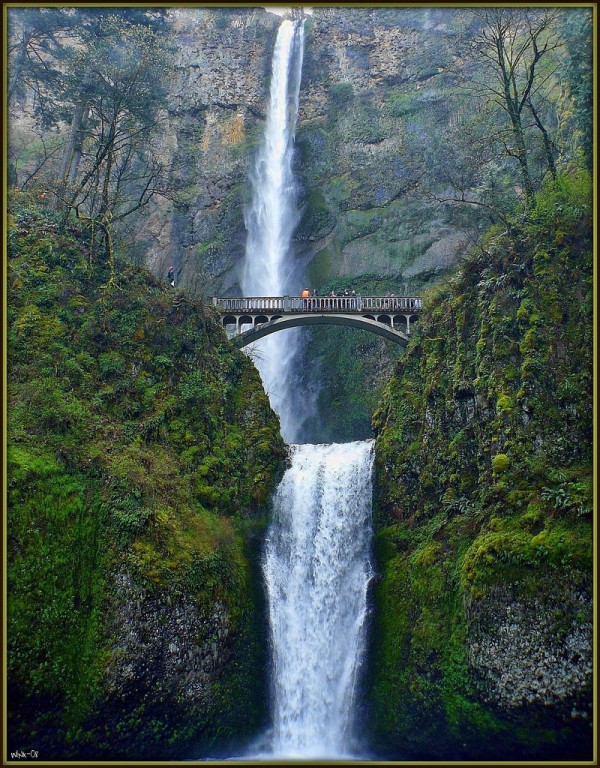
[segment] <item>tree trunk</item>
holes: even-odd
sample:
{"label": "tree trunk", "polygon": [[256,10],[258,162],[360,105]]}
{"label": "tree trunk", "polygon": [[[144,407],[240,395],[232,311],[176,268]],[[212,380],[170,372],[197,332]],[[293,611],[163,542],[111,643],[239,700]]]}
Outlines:
{"label": "tree trunk", "polygon": [[534,189],[529,170],[527,158],[527,154],[521,121],[519,115],[511,114],[511,118],[516,148],[516,156],[519,163],[528,206],[532,206],[534,195]]}
{"label": "tree trunk", "polygon": [[76,153],[79,147],[79,154],[76,165],[78,166],[81,155],[82,132],[84,125],[84,117],[87,113],[86,104],[79,102],[75,106],[66,146],[64,152],[58,179],[58,187],[56,201],[56,207],[60,208],[65,195],[67,185],[75,177],[77,168],[73,174],[74,161]]}
{"label": "tree trunk", "polygon": [[21,75],[23,68],[23,64],[27,56],[27,48],[30,38],[27,32],[23,32],[23,35],[19,53],[9,69],[7,100],[8,105],[10,107],[14,99],[18,87],[20,83]]}
{"label": "tree trunk", "polygon": [[537,126],[541,132],[543,137],[544,147],[549,169],[554,180],[557,176],[557,172],[552,150],[552,145],[547,131],[541,121],[538,114],[534,108],[532,102],[528,100],[527,105]]}
{"label": "tree trunk", "polygon": [[[534,198],[534,189],[528,166],[527,153],[521,116],[526,96],[521,101],[515,77],[515,66],[507,52],[505,44],[507,34],[498,17],[495,41],[495,53],[501,75],[505,108],[510,118],[515,145],[514,155],[519,162],[527,206],[532,207]],[[533,82],[534,69],[530,67],[527,91],[528,93]]]}
{"label": "tree trunk", "polygon": [[76,138],[68,180],[69,186],[73,186],[77,177],[80,161],[81,161],[83,144],[85,136],[84,135],[85,130],[88,120],[88,111],[86,106],[83,114],[79,131]]}
{"label": "tree trunk", "polygon": [[107,154],[107,161],[104,176],[100,207],[99,216],[103,216],[105,217],[109,215],[110,194],[110,180],[114,158],[114,152],[111,144]]}
{"label": "tree trunk", "polygon": [[529,171],[523,130],[516,87],[514,80],[514,72],[507,66],[504,56],[504,49],[502,41],[498,40],[497,45],[498,61],[502,75],[504,98],[506,109],[510,117],[515,144],[515,155],[519,163],[526,197],[527,205],[531,206],[534,196],[534,190]]}

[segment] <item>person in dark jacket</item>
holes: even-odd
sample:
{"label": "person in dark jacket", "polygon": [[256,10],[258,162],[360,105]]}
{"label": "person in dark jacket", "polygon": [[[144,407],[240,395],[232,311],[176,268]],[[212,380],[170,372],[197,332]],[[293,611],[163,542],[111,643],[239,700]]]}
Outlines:
{"label": "person in dark jacket", "polygon": [[173,286],[175,285],[174,274],[174,266],[170,266],[167,273],[167,277],[171,285]]}

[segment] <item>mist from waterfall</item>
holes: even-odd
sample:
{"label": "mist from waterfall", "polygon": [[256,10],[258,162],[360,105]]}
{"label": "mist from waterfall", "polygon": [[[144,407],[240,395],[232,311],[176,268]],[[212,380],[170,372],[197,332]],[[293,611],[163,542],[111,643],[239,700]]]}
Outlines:
{"label": "mist from waterfall", "polygon": [[[250,175],[253,202],[245,212],[247,235],[246,250],[240,285],[245,296],[281,296],[287,294],[298,295],[303,287],[296,284],[290,251],[291,238],[299,219],[297,203],[298,191],[293,172],[294,137],[298,113],[304,42],[304,22],[285,19],[280,25],[273,55],[269,104],[263,141]],[[280,417],[282,434],[287,443],[301,440],[303,423],[314,411],[314,399],[308,392],[299,393],[298,369],[301,364],[302,334],[301,329],[289,329],[269,336],[252,345],[248,350],[259,370],[272,406]]]}

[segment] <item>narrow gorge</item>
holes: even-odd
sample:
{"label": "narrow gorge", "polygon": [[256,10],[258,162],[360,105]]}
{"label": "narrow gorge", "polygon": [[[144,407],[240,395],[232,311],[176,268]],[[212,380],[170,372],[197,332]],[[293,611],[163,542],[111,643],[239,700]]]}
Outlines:
{"label": "narrow gorge", "polygon": [[[293,7],[80,8],[8,8],[7,287],[7,591],[7,759],[46,761],[395,761],[588,761],[594,758],[594,302],[592,106],[594,8]],[[309,325],[275,331],[241,350],[219,302],[246,298],[304,310]],[[270,316],[248,311],[238,321],[270,325]],[[384,336],[349,316],[389,326]],[[346,325],[327,324],[338,307]]]}

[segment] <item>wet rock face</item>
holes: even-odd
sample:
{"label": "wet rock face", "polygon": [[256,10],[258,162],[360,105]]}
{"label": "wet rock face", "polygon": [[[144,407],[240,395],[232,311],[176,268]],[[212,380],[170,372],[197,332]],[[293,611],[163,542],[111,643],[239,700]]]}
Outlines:
{"label": "wet rock face", "polygon": [[248,614],[242,623],[233,617],[229,608],[218,599],[199,602],[192,596],[170,587],[160,588],[143,584],[128,571],[116,573],[105,615],[106,642],[104,671],[98,693],[85,724],[89,742],[78,748],[78,756],[87,759],[99,756],[124,760],[185,759],[209,754],[211,749],[230,740],[236,744],[260,725],[264,704],[262,656],[249,625],[253,620]]}
{"label": "wet rock face", "polygon": [[591,699],[586,695],[592,684],[592,609],[590,595],[577,591],[559,595],[546,594],[543,600],[536,596],[515,599],[507,589],[497,589],[486,599],[472,603],[468,609],[467,657],[482,700],[509,716],[528,708],[553,706],[555,714],[567,721],[578,719],[589,720],[591,716]]}
{"label": "wet rock face", "polygon": [[186,596],[165,600],[164,594],[159,593],[155,596],[135,584],[128,573],[118,573],[115,579],[119,600],[118,609],[113,613],[111,635],[113,642],[107,677],[108,694],[117,699],[125,697],[130,690],[151,692],[154,699],[165,703],[172,698],[179,704],[197,706],[201,701],[210,699],[214,681],[230,657],[230,625],[228,613],[222,604],[214,602],[209,616],[201,616],[196,605]]}
{"label": "wet rock face", "polygon": [[[297,139],[301,159],[297,167],[305,190],[304,217],[299,228],[303,241],[297,248],[310,261],[316,282],[340,275],[348,278],[365,273],[403,277],[418,284],[452,268],[464,250],[471,221],[453,221],[451,212],[412,195],[419,174],[417,157],[427,134],[451,122],[453,107],[447,90],[461,74],[453,64],[456,12],[451,9],[356,9],[316,8],[308,27]],[[310,219],[335,221],[335,227],[306,237],[303,224]],[[315,216],[314,189],[320,189],[319,217]],[[329,253],[339,254],[335,261],[322,257]]]}

